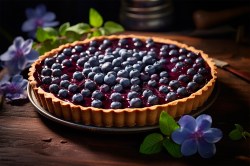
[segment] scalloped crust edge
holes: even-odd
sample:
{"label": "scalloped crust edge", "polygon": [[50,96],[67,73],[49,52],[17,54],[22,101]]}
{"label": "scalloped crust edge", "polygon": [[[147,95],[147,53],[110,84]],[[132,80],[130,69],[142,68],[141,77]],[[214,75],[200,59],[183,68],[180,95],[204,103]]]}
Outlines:
{"label": "scalloped crust edge", "polygon": [[52,114],[67,121],[72,121],[76,123],[80,123],[85,125],[89,125],[107,127],[127,127],[142,126],[157,125],[159,117],[161,112],[164,111],[168,112],[172,117],[176,118],[189,113],[194,110],[203,105],[205,101],[209,98],[214,88],[217,77],[216,67],[212,59],[206,54],[202,51],[178,42],[173,40],[165,39],[157,37],[150,37],[157,42],[170,44],[174,44],[180,47],[198,53],[198,51],[211,68],[212,79],[202,88],[196,92],[185,98],[179,99],[169,103],[160,105],[155,105],[150,107],[138,108],[110,109],[103,109],[91,107],[86,107],[75,105],[71,102],[67,102],[55,97],[53,94],[46,92],[41,88],[37,87],[37,83],[33,75],[35,71],[35,66],[40,63],[44,59],[54,55],[63,49],[67,47],[74,46],[78,44],[83,44],[95,39],[102,39],[106,38],[113,39],[117,38],[136,37],[145,40],[149,38],[145,36],[131,35],[114,35],[110,36],[105,36],[88,39],[81,41],[77,41],[73,43],[61,45],[61,46],[48,52],[43,55],[39,57],[39,59],[32,64],[29,70],[28,79],[31,87],[38,101],[43,108],[48,111]]}

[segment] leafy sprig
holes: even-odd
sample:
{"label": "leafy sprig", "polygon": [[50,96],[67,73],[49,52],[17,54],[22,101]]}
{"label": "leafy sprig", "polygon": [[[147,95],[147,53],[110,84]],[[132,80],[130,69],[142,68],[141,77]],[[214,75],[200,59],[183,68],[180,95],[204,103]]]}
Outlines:
{"label": "leafy sprig", "polygon": [[168,152],[168,153],[174,157],[178,158],[182,157],[181,151],[180,149],[180,145],[176,144],[170,137],[172,132],[179,128],[179,126],[173,118],[167,112],[163,111],[162,111],[160,115],[159,122],[159,126],[161,133],[153,133],[146,136],[143,142],[140,147],[140,153],[147,154],[153,154],[161,152],[164,147]]}
{"label": "leafy sprig", "polygon": [[40,55],[41,55],[46,52],[63,44],[72,42],[78,40],[82,40],[86,38],[89,38],[104,35],[108,35],[124,31],[124,28],[119,24],[115,22],[111,21],[104,22],[102,17],[98,11],[92,8],[89,11],[89,25],[88,23],[84,23],[82,22],[74,25],[70,25],[69,21],[63,24],[58,28],[54,28],[50,27],[42,28],[41,27],[37,29],[36,36],[37,42],[34,43],[33,48],[38,51]]}
{"label": "leafy sprig", "polygon": [[244,130],[244,128],[239,124],[235,124],[235,129],[232,130],[229,134],[229,138],[232,140],[239,140],[243,138],[246,139],[246,137],[250,137],[250,133]]}

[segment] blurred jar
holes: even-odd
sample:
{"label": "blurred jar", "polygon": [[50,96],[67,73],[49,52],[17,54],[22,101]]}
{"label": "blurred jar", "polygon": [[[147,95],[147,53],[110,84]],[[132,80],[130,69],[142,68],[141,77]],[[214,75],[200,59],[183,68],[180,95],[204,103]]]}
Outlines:
{"label": "blurred jar", "polygon": [[122,24],[127,30],[146,31],[165,31],[170,29],[173,23],[173,13],[174,9],[172,4],[172,0],[122,0],[120,14],[120,20]]}

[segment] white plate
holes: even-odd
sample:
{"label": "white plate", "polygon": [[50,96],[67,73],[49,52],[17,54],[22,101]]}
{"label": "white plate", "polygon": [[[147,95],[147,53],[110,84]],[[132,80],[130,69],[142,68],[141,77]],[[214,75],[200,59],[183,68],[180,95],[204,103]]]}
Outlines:
{"label": "white plate", "polygon": [[[124,133],[128,134],[129,133],[135,133],[148,131],[153,130],[159,129],[158,125],[150,126],[136,127],[99,127],[72,122],[61,119],[50,113],[43,108],[41,106],[38,102],[29,84],[28,83],[27,89],[28,97],[30,101],[37,109],[36,109],[38,113],[47,118],[53,121],[62,125],[70,127],[75,129],[79,129],[87,131],[102,133],[120,133],[118,134]],[[211,95],[208,99],[204,104],[204,105],[200,107],[192,113],[191,111],[191,115],[195,117],[196,116],[207,110],[214,102],[218,96],[219,92],[219,88],[218,83],[217,83]]]}

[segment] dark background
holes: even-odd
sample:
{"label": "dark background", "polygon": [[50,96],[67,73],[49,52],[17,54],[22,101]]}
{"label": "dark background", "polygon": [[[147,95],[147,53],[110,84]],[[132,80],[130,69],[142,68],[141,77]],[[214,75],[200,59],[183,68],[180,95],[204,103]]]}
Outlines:
{"label": "dark background", "polygon": [[[94,8],[100,12],[104,19],[104,21],[111,20],[120,23],[119,12],[120,12],[121,0],[0,0],[0,54],[7,50],[8,46],[11,45],[13,39],[17,36],[22,36],[27,40],[27,34],[22,32],[21,29],[22,23],[26,20],[25,11],[26,8],[35,8],[39,4],[46,4],[47,10],[55,13],[57,17],[56,19],[61,24],[65,22],[70,22],[72,26],[74,23],[84,22],[88,22],[88,16],[89,8]],[[202,9],[210,11],[217,10],[229,9],[238,6],[250,6],[250,0],[172,0],[174,8],[174,20],[172,29],[164,30],[166,33],[174,31],[175,32],[180,32],[187,31],[195,29],[192,18],[192,13],[198,9]],[[244,21],[250,23],[249,16],[242,19],[233,20],[229,24],[236,26],[239,22]]]}

